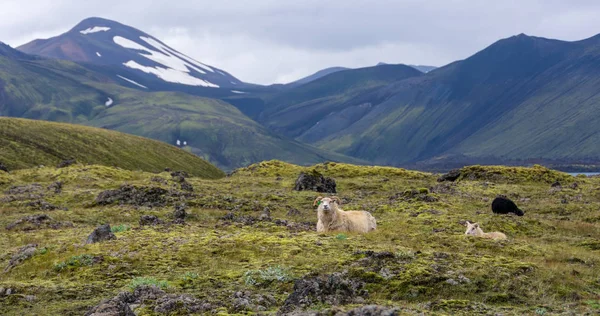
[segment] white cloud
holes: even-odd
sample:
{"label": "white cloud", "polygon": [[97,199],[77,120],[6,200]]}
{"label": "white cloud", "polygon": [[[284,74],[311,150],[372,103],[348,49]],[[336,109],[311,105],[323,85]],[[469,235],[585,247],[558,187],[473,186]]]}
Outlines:
{"label": "white cloud", "polygon": [[600,32],[600,2],[592,0],[569,1],[553,0],[495,1],[463,0],[357,0],[350,2],[339,0],[324,1],[314,0],[295,1],[261,0],[246,2],[231,0],[179,0],[175,6],[172,0],[145,1],[139,0],[107,0],[100,2],[83,2],[72,0],[30,0],[25,10],[21,0],[3,0],[0,12],[0,40],[15,46],[35,38],[52,36],[69,29],[85,17],[98,16],[116,20],[143,30],[157,37],[167,44],[202,62],[225,70],[245,81],[261,83],[283,82],[293,80],[323,68],[333,66],[357,67],[371,65],[381,61],[392,63],[411,63],[441,65],[470,55],[499,39],[520,33],[569,40],[583,39]]}

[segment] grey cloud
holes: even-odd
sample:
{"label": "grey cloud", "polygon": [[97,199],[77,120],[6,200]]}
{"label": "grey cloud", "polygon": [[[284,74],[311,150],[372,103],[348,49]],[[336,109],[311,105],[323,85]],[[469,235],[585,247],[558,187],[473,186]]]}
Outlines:
{"label": "grey cloud", "polygon": [[364,0],[296,1],[265,0],[245,1],[204,1],[188,0],[150,1],[144,0],[116,1],[33,0],[28,2],[4,0],[0,14],[0,40],[15,46],[37,37],[47,37],[67,30],[85,17],[98,16],[113,19],[149,32],[174,47],[202,61],[224,69],[243,80],[265,84],[292,80],[329,66],[361,67],[371,65],[381,61],[392,63],[412,63],[442,65],[458,59],[463,59],[499,39],[520,33],[569,40],[578,40],[600,33],[600,2],[588,0],[572,2],[555,0],[501,1],[455,0],[388,0],[368,1]]}

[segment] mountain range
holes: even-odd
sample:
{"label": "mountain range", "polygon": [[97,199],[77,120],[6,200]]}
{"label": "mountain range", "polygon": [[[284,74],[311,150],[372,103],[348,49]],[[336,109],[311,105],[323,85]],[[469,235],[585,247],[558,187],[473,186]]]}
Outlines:
{"label": "mountain range", "polygon": [[111,129],[158,140],[181,147],[206,159],[220,167],[227,170],[247,165],[253,162],[271,159],[278,159],[300,163],[315,163],[327,160],[361,162],[359,160],[317,148],[277,135],[246,116],[233,106],[223,101],[174,91],[149,91],[131,88],[106,71],[100,72],[84,63],[80,64],[69,61],[31,56],[2,44],[0,48],[0,116],[5,116],[75,123]]}
{"label": "mountain range", "polygon": [[77,123],[118,130],[179,145],[227,170],[261,160],[276,158],[301,164],[307,164],[327,160],[400,166],[419,166],[431,168],[436,165],[494,162],[499,163],[539,162],[600,164],[600,147],[595,146],[600,137],[598,87],[600,62],[599,35],[576,43],[529,36],[523,34],[500,40],[470,57],[439,68],[426,66],[379,64],[372,67],[349,69],[341,67],[328,68],[289,84],[262,86],[242,82],[227,72],[195,60],[150,35],[131,27],[106,19],[88,18],[64,34],[45,40],[36,40],[14,49],[0,44],[0,115]]}

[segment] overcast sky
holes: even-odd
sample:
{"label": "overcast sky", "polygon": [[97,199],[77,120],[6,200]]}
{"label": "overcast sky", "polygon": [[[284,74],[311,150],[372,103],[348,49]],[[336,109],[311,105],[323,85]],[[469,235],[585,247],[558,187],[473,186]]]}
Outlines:
{"label": "overcast sky", "polygon": [[62,0],[0,0],[0,40],[14,47],[37,38],[47,38],[65,32],[86,17],[96,16],[115,20],[142,30],[158,38],[176,49],[210,65],[226,70],[243,81],[264,84],[289,82],[324,68],[334,66],[359,67],[374,65],[379,62],[434,65],[439,66],[467,57],[500,39],[521,33],[565,40],[580,40],[600,33],[600,0],[522,0],[518,1],[466,0],[307,0],[303,1],[269,0],[236,1],[220,0],[104,0],[100,1]]}

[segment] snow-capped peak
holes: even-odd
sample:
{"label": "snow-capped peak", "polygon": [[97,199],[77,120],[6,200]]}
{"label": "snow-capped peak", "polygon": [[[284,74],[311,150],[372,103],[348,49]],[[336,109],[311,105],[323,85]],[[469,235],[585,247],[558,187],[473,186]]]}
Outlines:
{"label": "snow-capped peak", "polygon": [[194,77],[190,73],[191,69],[203,74],[207,74],[204,69],[212,71],[209,67],[201,64],[192,63],[183,57],[184,55],[176,52],[157,41],[147,37],[140,36],[141,39],[155,49],[151,49],[132,40],[119,36],[113,36],[114,43],[125,48],[140,51],[139,55],[156,63],[162,66],[145,66],[132,59],[122,64],[127,67],[140,70],[147,73],[153,74],[162,79],[169,82],[198,86],[218,88],[219,86],[208,81]]}
{"label": "snow-capped peak", "polygon": [[94,26],[81,31],[80,32],[80,33],[85,35],[93,33],[105,31],[109,31],[110,29],[110,27],[104,27]]}

